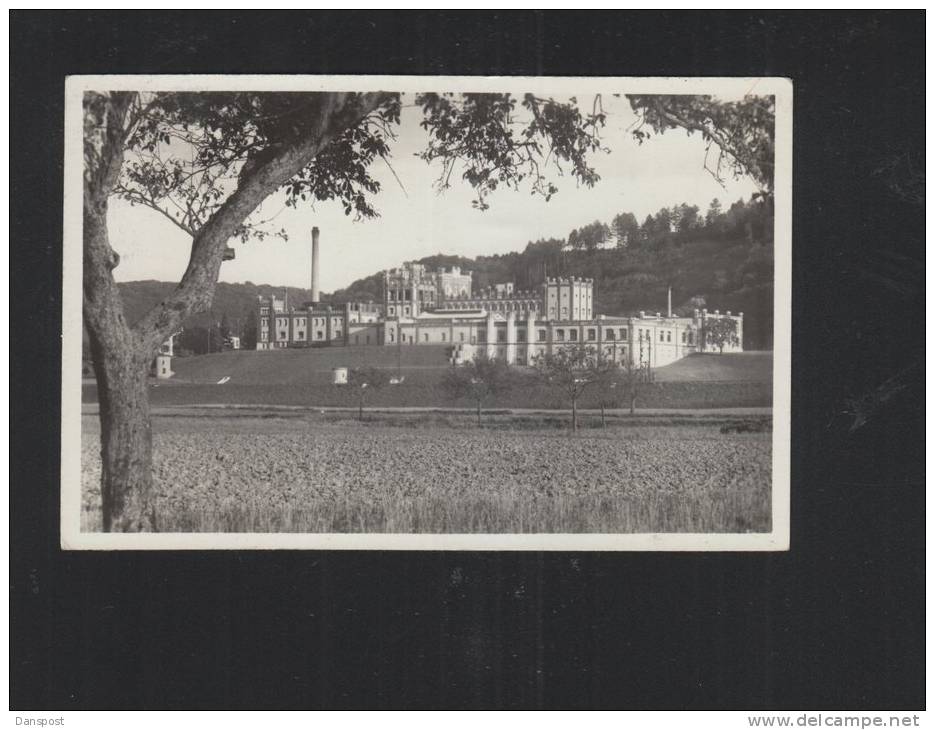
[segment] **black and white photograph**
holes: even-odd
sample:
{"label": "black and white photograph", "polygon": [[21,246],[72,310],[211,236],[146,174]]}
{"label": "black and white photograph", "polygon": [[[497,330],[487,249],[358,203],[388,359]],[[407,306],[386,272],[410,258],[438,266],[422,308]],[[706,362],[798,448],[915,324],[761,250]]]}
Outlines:
{"label": "black and white photograph", "polygon": [[65,546],[263,546],[660,549],[785,549],[787,541],[791,83],[782,79],[504,79],[345,77],[173,78],[77,77],[69,78],[66,139],[66,296],[74,296],[63,363],[63,539]]}
{"label": "black and white photograph", "polygon": [[330,710],[402,711],[407,730],[461,710],[603,711],[597,725],[827,728],[923,727],[926,714],[925,248],[925,11],[528,10],[481,7],[469,10],[13,10],[9,13],[10,239],[9,719],[12,727],[199,725],[259,723],[328,726]]}

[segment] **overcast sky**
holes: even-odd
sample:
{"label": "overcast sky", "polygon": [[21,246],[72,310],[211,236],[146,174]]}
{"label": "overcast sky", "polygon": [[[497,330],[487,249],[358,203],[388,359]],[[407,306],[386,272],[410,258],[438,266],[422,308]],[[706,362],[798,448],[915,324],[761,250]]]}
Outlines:
{"label": "overcast sky", "polygon": [[[325,293],[346,286],[355,280],[406,261],[441,252],[469,257],[522,250],[530,239],[566,237],[570,230],[596,220],[609,223],[618,212],[633,212],[640,222],[660,208],[684,202],[698,206],[703,213],[714,196],[727,203],[750,196],[756,189],[750,180],[726,180],[723,188],[704,168],[704,141],[676,129],[638,145],[627,129],[636,119],[625,98],[603,97],[608,119],[602,135],[610,154],[595,154],[590,160],[602,178],[593,189],[578,188],[573,178],[550,174],[560,191],[548,203],[527,191],[498,190],[489,200],[491,208],[482,212],[472,208],[473,190],[453,174],[451,188],[440,195],[433,186],[439,171],[414,156],[425,146],[427,134],[418,127],[421,111],[405,105],[391,162],[404,190],[381,159],[374,163],[373,173],[384,189],[373,199],[381,217],[359,222],[345,215],[339,203],[318,203],[297,209],[285,208],[281,197],[270,198],[258,213],[263,217],[276,216],[274,223],[288,232],[289,242],[268,238],[265,242],[235,243],[236,260],[223,263],[219,280],[309,288],[310,230],[315,224],[321,229],[320,286]],[[112,244],[122,258],[114,276],[120,281],[147,279],[178,281],[184,271],[190,251],[190,238],[156,213],[113,199],[109,221]],[[404,105],[412,103],[412,95],[403,96]]]}

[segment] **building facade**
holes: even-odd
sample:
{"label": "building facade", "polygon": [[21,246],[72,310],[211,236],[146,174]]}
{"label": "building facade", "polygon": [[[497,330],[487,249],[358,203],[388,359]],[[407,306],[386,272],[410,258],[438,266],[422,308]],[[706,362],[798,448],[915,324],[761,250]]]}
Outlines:
{"label": "building facade", "polygon": [[[280,299],[274,296],[258,298],[257,350],[269,350],[293,347],[310,347],[354,344],[353,337],[382,319],[382,309],[373,303],[349,302],[339,307],[310,303],[305,303],[299,307],[290,307],[287,295]],[[374,341],[366,344],[380,344]]]}
{"label": "building facade", "polygon": [[474,293],[471,273],[455,267],[430,270],[422,264],[410,263],[383,273],[384,295],[382,304],[352,302],[336,307],[312,303],[290,308],[287,298],[259,298],[257,349],[268,350],[297,347],[368,345],[402,347],[422,345],[448,345],[452,362],[463,362],[481,353],[519,365],[531,365],[536,357],[572,347],[586,346],[620,362],[657,367],[673,362],[691,353],[713,349],[706,345],[705,330],[713,318],[732,318],[736,323],[737,343],[724,346],[726,352],[742,351],[743,315],[697,310],[685,317],[640,314],[636,316],[594,316],[593,280],[581,278],[546,278],[536,291],[517,291],[512,284],[500,284]]}

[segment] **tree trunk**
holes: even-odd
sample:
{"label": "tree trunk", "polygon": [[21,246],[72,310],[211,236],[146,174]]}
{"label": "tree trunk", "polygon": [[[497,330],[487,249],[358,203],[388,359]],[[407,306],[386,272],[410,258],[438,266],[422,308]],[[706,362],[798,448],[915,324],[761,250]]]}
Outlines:
{"label": "tree trunk", "polygon": [[105,96],[87,97],[83,213],[83,317],[89,336],[98,390],[101,443],[102,478],[101,483],[102,521],[104,531],[135,531],[156,529],[151,470],[152,438],[146,381],[150,362],[157,352],[134,335],[125,319],[122,299],[112,274],[120,259],[109,243],[107,228],[108,197],[122,165],[124,120],[134,95],[119,92]]}
{"label": "tree trunk", "polygon": [[630,399],[630,416],[635,415],[635,410],[636,394],[632,392]]}
{"label": "tree trunk", "polygon": [[110,272],[117,259],[107,240],[105,218],[92,214],[85,215],[85,236],[92,244],[86,247],[84,265],[85,291],[83,312],[91,347],[101,424],[101,520],[105,532],[133,532],[157,529],[153,498],[152,463],[152,429],[149,412],[149,395],[145,386],[154,354],[132,334],[124,318],[122,300]]}
{"label": "tree trunk", "polygon": [[577,402],[576,398],[572,398],[572,428],[573,432],[577,433],[578,429],[577,410]]}
{"label": "tree trunk", "polygon": [[478,425],[480,426],[482,422],[482,418],[481,401],[478,401],[477,404],[477,411],[476,409],[477,421]]}
{"label": "tree trunk", "polygon": [[149,367],[155,354],[137,338],[126,324],[120,295],[111,273],[119,258],[111,248],[107,237],[106,204],[101,208],[86,206],[84,218],[84,289],[83,316],[89,337],[98,390],[102,466],[101,489],[103,531],[145,531],[157,529],[154,506],[151,468],[152,438],[147,386]]}
{"label": "tree trunk", "polygon": [[361,421],[363,420],[363,407],[364,399],[362,393],[359,397],[359,405],[358,420]]}
{"label": "tree trunk", "polygon": [[386,96],[381,93],[359,95],[329,94],[314,128],[304,139],[287,147],[239,181],[236,189],[194,235],[188,267],[173,294],[147,313],[131,330],[125,321],[123,303],[112,273],[120,258],[110,246],[107,233],[108,199],[120,174],[124,153],[127,113],[136,95],[115,91],[109,94],[85,94],[83,316],[89,333],[100,402],[102,453],[102,518],[104,530],[155,530],[157,526],[153,503],[151,465],[152,439],[146,382],[149,366],[161,343],[191,314],[209,309],[228,240],[235,235],[238,227],[267,197],[301,170],[335,137],[377,107]]}
{"label": "tree trunk", "polygon": [[605,406],[603,402],[601,402],[600,406],[601,418],[601,422],[602,428],[605,428],[606,426],[605,410]]}
{"label": "tree trunk", "polygon": [[135,354],[102,349],[92,334],[95,372],[97,376],[101,431],[101,453],[102,469],[101,492],[103,530],[123,532],[152,531],[157,530],[152,472],[152,430],[147,388],[149,362]]}

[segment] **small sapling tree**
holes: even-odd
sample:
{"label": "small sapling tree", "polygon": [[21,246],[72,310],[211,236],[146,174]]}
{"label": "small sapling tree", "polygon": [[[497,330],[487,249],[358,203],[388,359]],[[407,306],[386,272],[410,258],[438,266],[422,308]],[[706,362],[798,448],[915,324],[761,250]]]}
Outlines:
{"label": "small sapling tree", "polygon": [[363,421],[363,412],[366,396],[370,393],[378,390],[388,384],[390,378],[384,371],[377,368],[366,366],[362,366],[352,369],[348,374],[348,385],[354,389],[358,402],[358,420]]}
{"label": "small sapling tree", "polygon": [[594,348],[583,346],[575,346],[560,349],[551,354],[540,354],[534,360],[534,366],[541,380],[549,387],[555,389],[571,402],[572,414],[572,432],[578,432],[577,404],[585,389],[595,384],[595,368],[598,357]]}
{"label": "small sapling tree", "polygon": [[622,391],[621,386],[622,375],[619,363],[613,358],[601,353],[591,359],[589,365],[589,376],[597,392],[601,418],[601,426],[606,428],[606,407],[616,407]]}
{"label": "small sapling tree", "polygon": [[512,371],[503,359],[489,358],[485,353],[478,353],[473,360],[459,366],[453,366],[446,374],[442,381],[442,386],[452,399],[468,398],[475,404],[478,425],[481,424],[483,403],[509,387],[512,381]]}
{"label": "small sapling tree", "polygon": [[648,366],[641,367],[635,364],[628,356],[621,364],[618,370],[618,387],[622,396],[629,407],[630,415],[634,415],[636,402],[643,384],[649,380]]}

